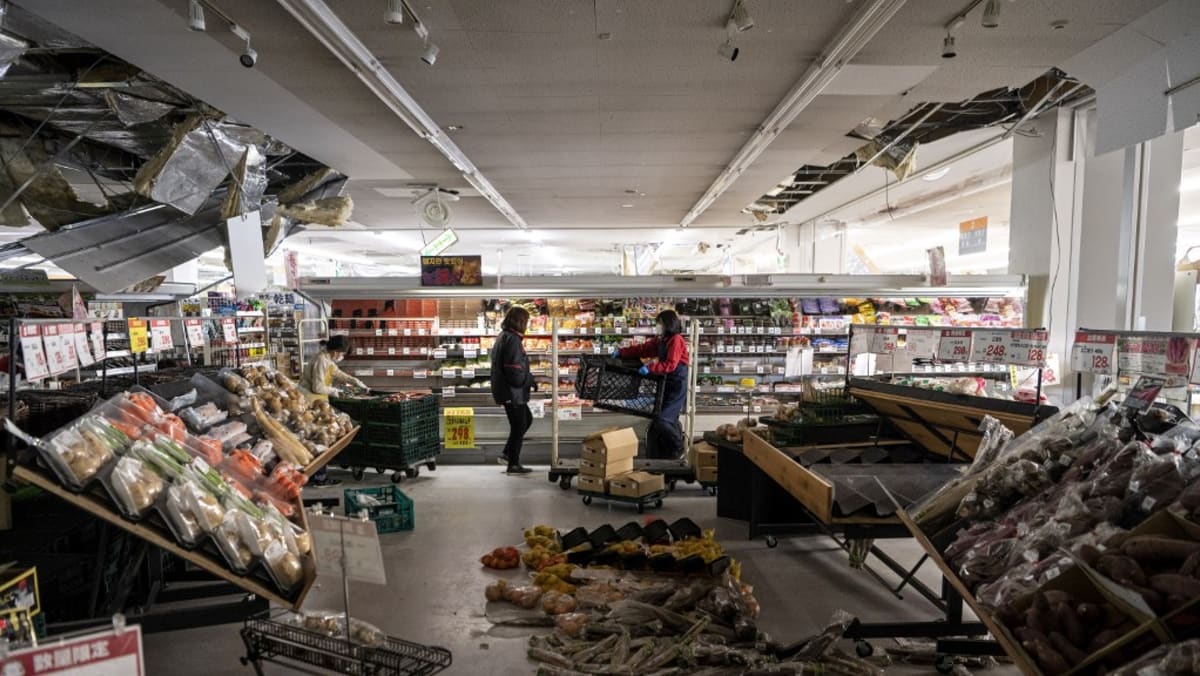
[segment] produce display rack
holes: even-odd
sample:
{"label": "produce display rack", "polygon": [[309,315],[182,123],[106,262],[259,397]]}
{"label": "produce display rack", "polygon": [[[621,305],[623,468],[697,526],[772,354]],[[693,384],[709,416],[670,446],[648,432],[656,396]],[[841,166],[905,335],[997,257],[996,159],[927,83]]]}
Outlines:
{"label": "produce display rack", "polygon": [[658,509],[662,507],[664,498],[669,494],[665,488],[646,495],[637,497],[613,495],[608,493],[578,489],[578,493],[582,496],[582,504],[589,505],[597,498],[611,502],[634,505],[639,514],[643,513],[648,505]]}
{"label": "produce display rack", "polygon": [[243,665],[252,664],[258,676],[264,675],[262,662],[272,662],[296,669],[314,667],[334,673],[351,674],[369,674],[375,676],[429,676],[447,669],[452,663],[451,653],[444,648],[421,645],[389,636],[382,647],[369,647],[355,644],[346,639],[331,637],[296,626],[264,617],[248,619],[240,633],[246,648],[246,656],[240,659]]}

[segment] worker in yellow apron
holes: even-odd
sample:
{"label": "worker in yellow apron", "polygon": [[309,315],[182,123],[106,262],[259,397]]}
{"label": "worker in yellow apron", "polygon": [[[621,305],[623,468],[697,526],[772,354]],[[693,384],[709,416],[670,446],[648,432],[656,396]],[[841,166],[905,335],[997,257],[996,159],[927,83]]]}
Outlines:
{"label": "worker in yellow apron", "polygon": [[[312,362],[307,364],[302,375],[300,385],[303,392],[310,400],[323,399],[327,400],[332,395],[340,394],[339,386],[352,385],[365,390],[367,386],[360,380],[342,371],[338,365],[350,348],[349,339],[344,335],[334,335],[329,340],[322,343],[321,350]],[[342,484],[340,480],[327,477],[327,467],[323,467],[312,476],[308,483],[312,486],[336,486]]]}

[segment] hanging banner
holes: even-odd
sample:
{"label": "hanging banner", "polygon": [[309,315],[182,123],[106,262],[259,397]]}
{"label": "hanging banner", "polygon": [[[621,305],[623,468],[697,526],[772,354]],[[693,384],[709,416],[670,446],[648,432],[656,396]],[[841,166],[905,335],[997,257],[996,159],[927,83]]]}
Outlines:
{"label": "hanging banner", "polygon": [[97,361],[102,360],[107,358],[107,354],[105,342],[104,327],[103,323],[99,322],[92,322],[90,325],[90,335],[93,354]]}
{"label": "hanging banner", "polygon": [[205,335],[203,330],[202,321],[198,319],[184,319],[185,335],[187,342],[191,347],[196,348],[203,347],[205,340]]}
{"label": "hanging banner", "polygon": [[151,349],[156,352],[170,350],[174,348],[172,335],[170,321],[165,319],[153,319],[149,321],[150,329]]}
{"label": "hanging banner", "polygon": [[972,338],[970,330],[955,330],[947,329],[940,332],[937,354],[938,361],[949,362],[962,362],[967,361],[971,353]]}
{"label": "hanging banner", "polygon": [[985,216],[959,223],[959,244],[958,251],[960,256],[968,254],[984,252],[987,247],[987,236],[988,218]]}
{"label": "hanging banner", "polygon": [[996,331],[984,330],[975,332],[973,336],[971,355],[971,361],[985,363],[1007,363],[1009,358],[1010,333],[1005,331]]}
{"label": "hanging banner", "polygon": [[74,366],[68,365],[59,332],[59,326],[51,324],[43,327],[43,342],[50,376],[62,374]]}
{"label": "hanging banner", "polygon": [[464,449],[475,448],[475,426],[474,411],[472,407],[453,407],[444,409],[445,433],[445,449]]}
{"label": "hanging banner", "polygon": [[944,247],[939,246],[927,250],[929,262],[929,282],[930,286],[946,286],[948,282],[948,277],[945,256]]}
{"label": "hanging banner", "polygon": [[89,315],[87,307],[83,301],[76,285],[72,285],[71,297],[72,299],[72,318],[77,320],[88,319]]}
{"label": "hanging banner", "polygon": [[75,349],[79,363],[83,366],[89,366],[95,363],[95,359],[89,346],[89,334],[87,327],[84,323],[77,323],[73,325],[74,333],[74,341]]}
{"label": "hanging banner", "polygon": [[30,381],[39,380],[48,376],[50,372],[42,341],[40,327],[32,324],[21,324],[20,329],[20,342],[22,353],[25,378]]}
{"label": "hanging banner", "polygon": [[145,673],[141,629],[140,625],[135,624],[117,628],[64,639],[56,639],[42,646],[10,651],[1,661],[3,674],[42,675],[111,676],[141,676]]}
{"label": "hanging banner", "polygon": [[1010,334],[1007,349],[1007,364],[1040,367],[1046,363],[1046,352],[1049,340],[1049,335],[1047,331],[1039,330],[1031,331],[1015,331]]}
{"label": "hanging banner", "polygon": [[898,341],[899,329],[891,327],[874,327],[869,349],[871,353],[878,354],[890,354],[896,351]]}
{"label": "hanging banner", "polygon": [[1073,371],[1083,373],[1092,373],[1110,375],[1114,373],[1115,361],[1116,336],[1111,334],[1102,334],[1086,332],[1076,332],[1071,358],[1071,367]]}
{"label": "hanging banner", "polygon": [[482,286],[482,269],[481,256],[420,256],[421,274],[421,283],[422,287]]}
{"label": "hanging banner", "polygon": [[235,320],[231,318],[223,318],[221,321],[222,330],[224,342],[228,344],[238,344],[238,337]]}
{"label": "hanging banner", "polygon": [[130,352],[134,354],[139,354],[148,351],[149,345],[148,329],[146,319],[131,318],[127,320]]}
{"label": "hanging banner", "polygon": [[288,250],[284,252],[285,281],[288,289],[296,289],[299,285],[298,262],[298,253],[292,250]]}

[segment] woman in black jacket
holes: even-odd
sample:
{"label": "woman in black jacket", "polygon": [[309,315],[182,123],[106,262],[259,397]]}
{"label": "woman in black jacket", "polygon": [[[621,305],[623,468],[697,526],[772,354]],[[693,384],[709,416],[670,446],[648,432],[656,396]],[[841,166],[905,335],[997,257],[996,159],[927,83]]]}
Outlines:
{"label": "woman in black jacket", "polygon": [[491,384],[493,397],[496,403],[504,406],[510,429],[510,433],[500,460],[507,464],[507,474],[527,474],[532,471],[519,463],[524,437],[532,423],[532,415],[528,405],[534,381],[530,369],[529,360],[522,343],[528,324],[530,315],[524,308],[514,306],[507,313],[502,324],[502,330],[491,351]]}

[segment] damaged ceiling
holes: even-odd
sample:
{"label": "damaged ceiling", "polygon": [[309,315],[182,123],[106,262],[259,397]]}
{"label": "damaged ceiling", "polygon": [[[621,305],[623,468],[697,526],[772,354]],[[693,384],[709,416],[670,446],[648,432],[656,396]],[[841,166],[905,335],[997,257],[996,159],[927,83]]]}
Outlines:
{"label": "damaged ceiling", "polygon": [[[339,194],[345,178],[253,127],[234,120],[212,106],[13,5],[7,5],[2,27],[8,44],[20,39],[27,46],[6,51],[0,60],[0,226],[22,227],[34,222],[50,232],[0,248],[0,259],[34,251],[101,291],[112,293],[223,244],[225,218],[262,209],[264,244],[268,249],[298,223],[344,224],[350,217],[353,202]],[[102,198],[96,202],[81,199],[75,188],[88,182]]]}

